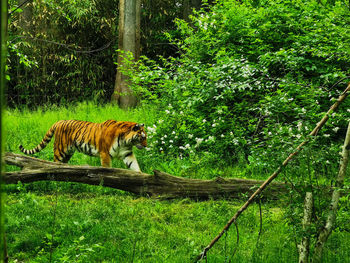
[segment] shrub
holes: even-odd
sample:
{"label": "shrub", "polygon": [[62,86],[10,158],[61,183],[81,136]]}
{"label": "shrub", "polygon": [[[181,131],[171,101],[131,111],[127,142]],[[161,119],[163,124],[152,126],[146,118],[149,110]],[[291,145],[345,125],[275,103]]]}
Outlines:
{"label": "shrub", "polygon": [[[181,20],[176,21],[183,38],[171,40],[183,49],[182,57],[164,60],[160,64],[145,58],[141,61],[138,68],[129,74],[134,84],[134,89],[161,106],[160,120],[149,131],[154,134],[153,146],[156,151],[165,153],[171,156],[184,156],[208,151],[228,161],[237,160],[243,153],[250,162],[265,165],[279,151],[287,151],[309,132],[331,104],[330,99],[338,96],[345,86],[349,73],[347,66],[349,62],[349,40],[345,37],[349,29],[350,18],[345,4],[338,2],[331,6],[324,6],[314,1],[275,1],[253,6],[248,2],[242,3],[234,1],[220,1],[209,11],[201,11],[192,17],[194,27]],[[317,153],[325,152],[322,158],[335,158],[338,151],[338,140],[344,134],[349,115],[348,100],[338,113],[334,114],[317,145]]]}

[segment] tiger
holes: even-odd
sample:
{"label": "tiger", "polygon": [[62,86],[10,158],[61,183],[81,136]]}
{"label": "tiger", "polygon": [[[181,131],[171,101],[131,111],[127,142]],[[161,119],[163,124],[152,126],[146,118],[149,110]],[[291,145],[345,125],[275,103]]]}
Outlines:
{"label": "tiger", "polygon": [[68,163],[68,162],[76,150],[90,156],[100,157],[102,167],[111,167],[111,162],[114,157],[121,159],[129,169],[139,172],[141,172],[139,165],[133,151],[133,145],[140,149],[147,147],[147,135],[144,128],[144,124],[134,123],[136,122],[108,120],[102,123],[97,123],[85,121],[73,120],[60,120],[52,125],[40,143],[34,148],[30,150],[25,149],[21,144],[19,147],[20,151],[27,155],[31,155],[39,152],[46,147],[55,134],[54,149],[54,162]]}

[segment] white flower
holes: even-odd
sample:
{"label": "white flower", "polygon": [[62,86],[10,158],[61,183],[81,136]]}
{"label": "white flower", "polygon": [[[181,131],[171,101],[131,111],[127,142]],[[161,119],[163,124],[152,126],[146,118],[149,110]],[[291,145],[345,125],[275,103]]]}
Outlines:
{"label": "white flower", "polygon": [[213,122],[212,127],[215,127],[216,125],[216,123],[214,123]]}
{"label": "white flower", "polygon": [[224,138],[225,137],[224,134],[221,134],[221,138]]}
{"label": "white flower", "polygon": [[169,140],[169,143],[173,143],[173,140]]}
{"label": "white flower", "polygon": [[161,151],[163,151],[163,148],[161,147],[158,149]]}
{"label": "white flower", "polygon": [[159,125],[160,124],[164,122],[164,120],[160,119],[162,120],[158,120]]}
{"label": "white flower", "polygon": [[147,131],[150,133],[154,133],[156,129],[151,127],[147,127]]}
{"label": "white flower", "polygon": [[188,137],[190,139],[194,138],[193,137],[193,134],[189,134]]}
{"label": "white flower", "polygon": [[174,132],[173,130],[172,134],[176,134],[175,130]]}
{"label": "white flower", "polygon": [[302,126],[302,122],[298,122],[297,127],[300,132]]}
{"label": "white flower", "polygon": [[181,150],[185,150],[186,148],[182,146],[179,146],[180,151]]}
{"label": "white flower", "polygon": [[206,119],[203,119],[203,123],[207,122],[206,121]]}
{"label": "white flower", "polygon": [[165,110],[165,113],[168,114],[171,112],[169,110]]}
{"label": "white flower", "polygon": [[190,147],[190,144],[186,144],[185,147],[187,149],[191,148]]}
{"label": "white flower", "polygon": [[195,139],[197,144],[199,144],[203,142],[203,139],[201,138],[197,138]]}
{"label": "white flower", "polygon": [[339,127],[336,127],[332,129],[334,130],[332,131],[337,132],[340,128]]}

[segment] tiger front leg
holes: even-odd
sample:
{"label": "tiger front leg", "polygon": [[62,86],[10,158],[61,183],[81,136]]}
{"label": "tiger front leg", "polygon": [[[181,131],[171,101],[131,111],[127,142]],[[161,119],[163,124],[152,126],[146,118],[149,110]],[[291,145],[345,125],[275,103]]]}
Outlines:
{"label": "tiger front leg", "polygon": [[134,171],[141,172],[140,168],[138,164],[137,160],[135,156],[131,151],[130,153],[126,154],[124,158],[123,157],[123,162],[125,163],[128,168]]}
{"label": "tiger front leg", "polygon": [[100,153],[101,165],[104,167],[111,167],[111,155],[110,157],[109,153],[100,152],[102,153]]}

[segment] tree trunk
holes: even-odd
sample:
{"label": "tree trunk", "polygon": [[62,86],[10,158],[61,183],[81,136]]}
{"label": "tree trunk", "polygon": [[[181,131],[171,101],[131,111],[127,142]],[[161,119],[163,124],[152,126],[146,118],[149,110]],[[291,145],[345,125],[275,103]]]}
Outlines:
{"label": "tree trunk", "polygon": [[[234,179],[229,179],[218,177],[212,180],[189,179],[189,178],[178,177],[159,171],[154,171],[153,175],[133,171],[124,169],[84,166],[76,166],[46,161],[31,157],[12,153],[6,153],[5,160],[7,164],[18,166],[22,168],[22,171],[7,172],[3,178],[6,184],[15,184],[18,182],[26,183],[47,180],[83,183],[93,185],[101,185],[131,192],[135,194],[163,198],[196,198],[201,199],[225,197],[235,198],[240,197],[244,194],[251,194],[254,189],[263,182],[256,180]],[[269,191],[265,193],[264,198],[269,199],[278,199],[283,194],[288,192],[288,186],[283,183],[275,183],[270,185]]]}
{"label": "tree trunk", "polygon": [[322,256],[323,248],[334,227],[336,220],[336,215],[339,201],[342,189],[344,185],[344,179],[346,174],[346,170],[348,165],[350,152],[350,122],[349,124],[342,152],[342,159],[341,159],[339,171],[336,183],[336,187],[333,192],[331,202],[328,213],[327,219],[325,225],[322,230],[318,235],[315,247],[313,258],[313,262],[317,263],[322,261]]}
{"label": "tree trunk", "polygon": [[[5,80],[5,75],[6,71],[5,69],[7,53],[7,23],[8,19],[7,15],[8,10],[7,1],[1,1],[0,6],[0,107],[1,113],[3,112],[5,104],[4,102]],[[3,127],[4,121],[3,114],[1,114],[0,117],[0,151],[1,155],[0,160],[0,218],[0,261],[6,263],[8,262],[6,241],[4,228],[5,214],[3,211],[4,205],[3,183],[2,185],[3,178],[2,177],[4,169],[2,153],[4,148],[4,136]]]}
{"label": "tree trunk", "polygon": [[313,206],[313,197],[311,192],[307,192],[305,196],[304,207],[304,215],[302,223],[303,226],[304,236],[301,242],[298,247],[299,253],[299,263],[307,263],[308,261],[309,256],[310,240],[309,230],[311,223],[312,212]]}
{"label": "tree trunk", "polygon": [[191,11],[190,7],[190,3],[188,2],[191,0],[183,0],[183,19],[187,22],[189,22],[189,16]]}
{"label": "tree trunk", "polygon": [[115,85],[114,92],[111,99],[113,103],[117,103],[122,108],[126,108],[135,107],[137,104],[137,99],[134,93],[130,87],[129,78],[122,71],[127,69],[127,63],[123,63],[130,53],[132,58],[135,62],[140,57],[140,20],[141,0],[119,0],[119,13],[118,46],[119,52],[117,61],[118,65]]}
{"label": "tree trunk", "polygon": [[195,10],[199,10],[201,6],[202,2],[202,0],[183,0],[183,4],[182,2],[183,8],[183,19],[187,22],[191,23],[189,16],[192,14],[193,7]]}

